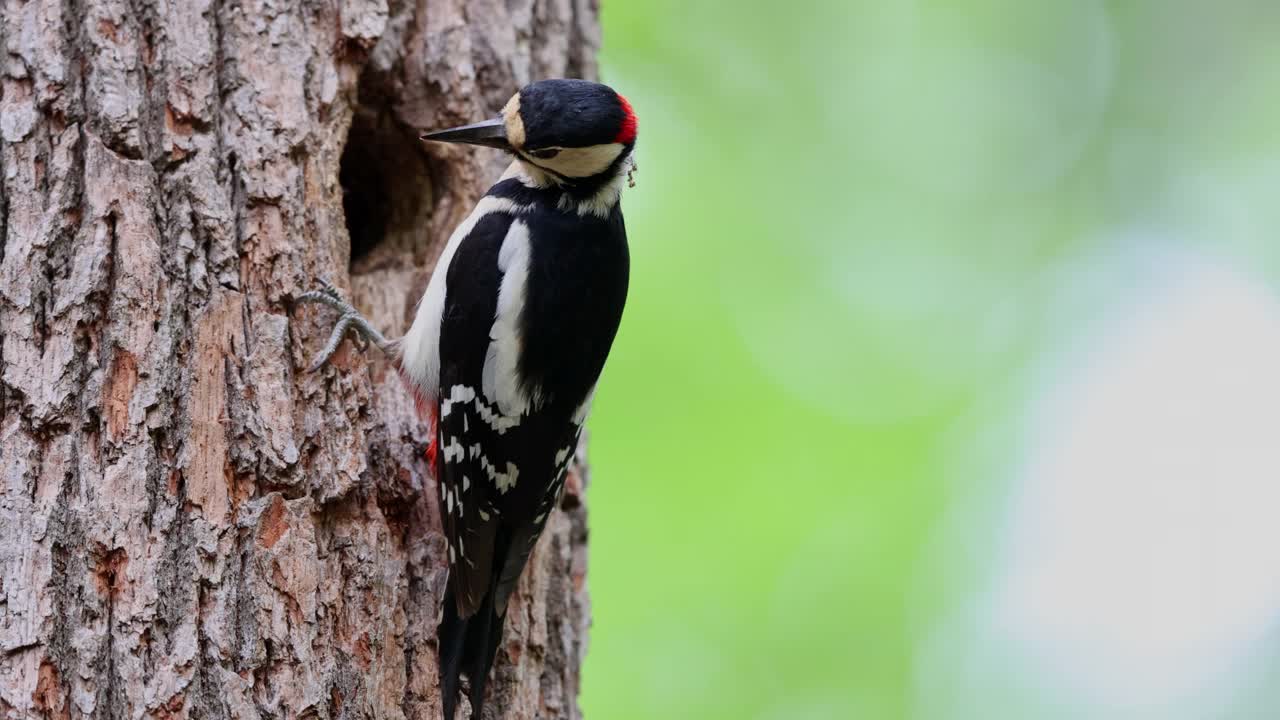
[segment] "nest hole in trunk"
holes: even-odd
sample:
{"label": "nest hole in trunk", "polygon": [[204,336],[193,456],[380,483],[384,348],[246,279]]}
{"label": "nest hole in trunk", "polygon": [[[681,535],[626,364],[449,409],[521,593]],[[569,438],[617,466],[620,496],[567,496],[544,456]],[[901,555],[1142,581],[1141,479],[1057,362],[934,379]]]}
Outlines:
{"label": "nest hole in trunk", "polygon": [[389,105],[379,93],[366,92],[367,83],[361,82],[361,101],[354,114],[340,161],[339,181],[342,188],[345,219],[350,241],[350,272],[360,274],[392,264],[410,262],[425,230],[432,206],[429,164],[416,131],[397,121]]}

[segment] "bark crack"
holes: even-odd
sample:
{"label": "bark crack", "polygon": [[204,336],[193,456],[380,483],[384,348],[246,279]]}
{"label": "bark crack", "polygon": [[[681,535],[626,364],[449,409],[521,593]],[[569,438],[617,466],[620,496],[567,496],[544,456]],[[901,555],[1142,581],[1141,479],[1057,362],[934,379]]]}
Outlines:
{"label": "bark crack", "polygon": [[99,592],[105,605],[106,643],[103,651],[105,655],[105,685],[103,693],[106,702],[99,702],[100,707],[105,705],[105,719],[114,720],[123,710],[124,698],[120,687],[116,664],[116,596],[125,580],[123,575],[127,560],[127,556],[122,548],[115,548],[108,551],[105,547],[99,547],[96,572]]}
{"label": "bark crack", "polygon": [[[8,148],[2,136],[0,136],[0,267],[3,267],[6,255],[8,240],[7,226],[8,214],[7,208],[6,175],[5,171]],[[0,47],[5,47],[5,35],[4,31],[5,23],[0,20]],[[3,83],[0,81],[0,103],[3,103]],[[3,335],[0,333],[0,351],[3,349]],[[0,420],[4,411],[0,408]],[[0,395],[0,403],[4,396]],[[2,351],[0,357],[3,358]]]}
{"label": "bark crack", "polygon": [[219,171],[227,170],[227,152],[223,135],[222,122],[222,114],[228,90],[224,86],[223,73],[227,70],[224,54],[224,34],[222,14],[222,0],[211,0],[207,12],[211,15],[214,33],[213,44],[213,94],[216,101],[213,108],[212,129],[215,145]]}

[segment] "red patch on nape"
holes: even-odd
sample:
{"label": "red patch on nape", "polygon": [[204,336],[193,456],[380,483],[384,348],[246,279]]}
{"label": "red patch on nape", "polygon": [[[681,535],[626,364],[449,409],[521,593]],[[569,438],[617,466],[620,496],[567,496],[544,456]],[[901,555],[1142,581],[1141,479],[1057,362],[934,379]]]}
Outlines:
{"label": "red patch on nape", "polygon": [[636,139],[638,127],[638,120],[629,101],[619,93],[618,98],[624,112],[624,116],[621,127],[614,141],[621,144],[630,144]]}

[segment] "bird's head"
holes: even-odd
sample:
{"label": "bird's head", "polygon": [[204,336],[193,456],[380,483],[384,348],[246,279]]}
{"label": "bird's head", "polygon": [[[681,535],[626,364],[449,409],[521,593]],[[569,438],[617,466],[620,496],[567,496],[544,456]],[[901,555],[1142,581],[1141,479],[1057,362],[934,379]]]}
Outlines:
{"label": "bird's head", "polygon": [[498,117],[473,124],[424,134],[422,140],[464,143],[501,148],[514,154],[522,161],[569,185],[588,180],[607,180],[625,172],[637,136],[637,119],[628,101],[608,86],[583,80],[553,79],[533,83],[524,87],[511,98]]}

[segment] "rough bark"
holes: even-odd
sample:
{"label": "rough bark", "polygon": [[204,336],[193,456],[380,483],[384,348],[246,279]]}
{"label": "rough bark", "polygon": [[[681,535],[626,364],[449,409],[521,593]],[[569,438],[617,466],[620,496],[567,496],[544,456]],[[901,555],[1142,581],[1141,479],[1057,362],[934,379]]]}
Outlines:
{"label": "rough bark", "polygon": [[[322,277],[331,279],[392,336],[403,331],[445,237],[500,168],[493,152],[419,146],[416,131],[487,117],[522,83],[540,76],[593,76],[598,34],[595,0],[3,0],[0,4],[0,523],[0,718],[437,718],[439,711],[433,643],[446,567],[433,487],[420,454],[426,438],[408,395],[387,362],[346,345],[324,371],[303,373],[333,317],[291,300]],[[583,583],[586,533],[578,482],[540,545],[511,610],[487,717],[573,718],[588,612]]]}

